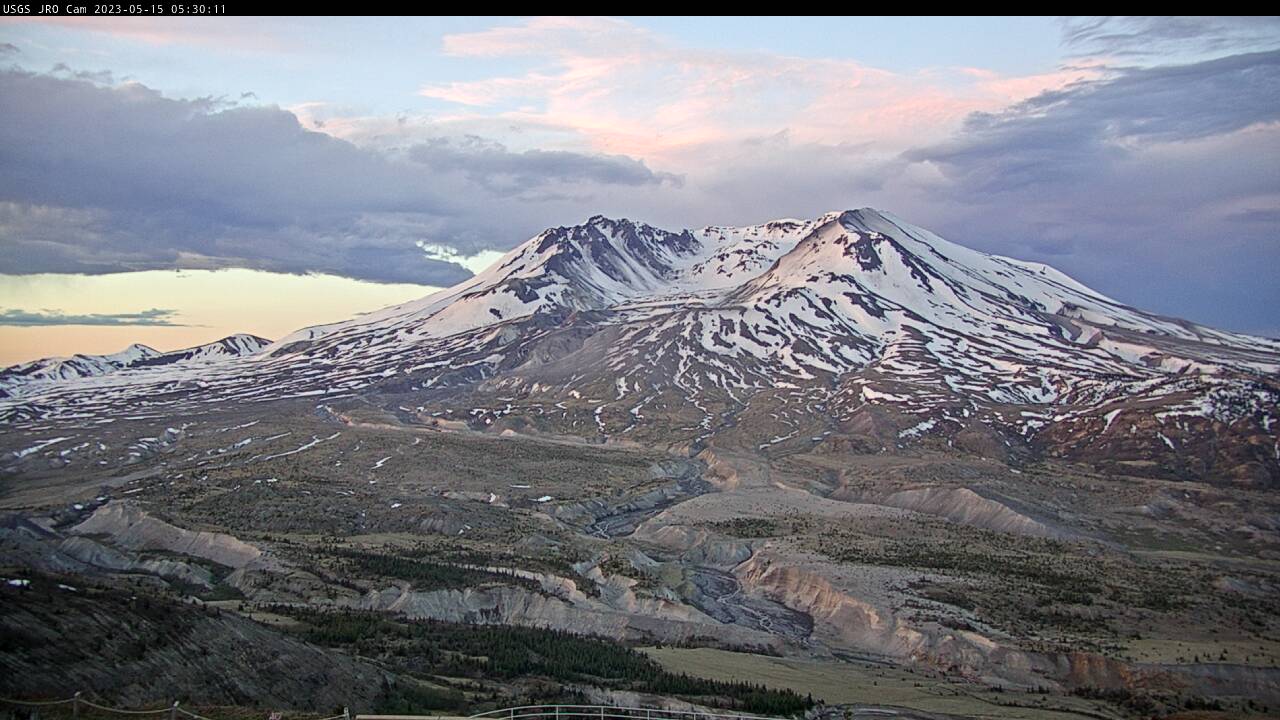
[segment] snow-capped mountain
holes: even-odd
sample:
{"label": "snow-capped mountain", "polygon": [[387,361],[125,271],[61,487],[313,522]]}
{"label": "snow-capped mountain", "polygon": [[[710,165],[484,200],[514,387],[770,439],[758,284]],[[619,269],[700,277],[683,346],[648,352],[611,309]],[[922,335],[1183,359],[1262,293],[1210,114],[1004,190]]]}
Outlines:
{"label": "snow-capped mountain", "polygon": [[134,344],[117,353],[105,355],[92,355],[78,354],[68,358],[46,358],[19,364],[0,370],[0,392],[21,383],[63,380],[106,374],[160,354],[157,350],[141,344]]}
{"label": "snow-capped mountain", "polygon": [[208,344],[170,352],[162,352],[142,344],[134,344],[120,352],[106,355],[77,354],[69,358],[45,358],[0,369],[0,397],[16,394],[49,382],[71,380],[104,375],[122,370],[170,365],[175,363],[198,362],[231,357],[239,357],[255,353],[269,345],[272,341],[249,334],[236,334]]}
{"label": "snow-capped mountain", "polygon": [[749,228],[706,228],[698,232],[669,232],[645,224],[596,216],[579,226],[549,229],[514,249],[487,269],[464,283],[416,301],[395,306],[342,323],[303,329],[279,341],[271,354],[297,349],[295,343],[313,340],[322,336],[347,337],[377,326],[401,330],[421,338],[440,338],[540,312],[599,310],[637,299],[733,286],[771,264],[813,227],[813,223],[785,221]]}
{"label": "snow-capped mountain", "polygon": [[79,381],[31,386],[0,406],[0,418],[16,424],[97,412],[142,398],[187,409],[233,399],[276,400],[303,397],[328,402],[360,394],[414,421],[450,417],[483,428],[513,429],[660,443],[730,443],[763,454],[829,446],[876,452],[924,444],[1013,458],[1026,453],[1086,457],[1100,447],[1117,460],[1168,456],[1164,469],[1189,476],[1218,471],[1251,481],[1279,482],[1280,341],[1224,332],[1130,308],[1049,267],[966,249],[881,211],[864,209],[747,227],[672,231],[596,216],[581,225],[549,229],[512,250],[487,270],[450,289],[344,322],[304,329],[249,357],[146,373],[132,369]]}
{"label": "snow-capped mountain", "polygon": [[[816,372],[839,372],[874,361],[898,337],[918,329],[949,343],[974,342],[951,354],[996,353],[995,345],[1015,354],[1031,349],[1048,353],[1055,361],[1095,370],[1122,371],[1144,356],[1160,355],[1158,347],[1137,347],[1104,336],[1107,328],[1214,346],[1205,350],[1204,362],[1266,373],[1280,373],[1279,342],[1222,332],[1137,311],[1089,289],[1052,268],[969,250],[887,215],[866,209],[826,215],[815,221],[781,221],[745,228],[713,228],[675,233],[624,220],[593,217],[583,225],[548,230],[513,250],[484,272],[454,288],[342,323],[303,330],[280,341],[268,354],[278,356],[394,333],[402,338],[441,339],[533,315],[583,311],[611,311],[628,320],[663,317],[663,328],[675,317],[685,317],[682,337],[700,336],[702,351],[783,362],[782,373],[804,377]],[[806,339],[825,341],[796,357],[797,344]],[[1190,358],[1167,357],[1167,369],[1182,369]]]}
{"label": "snow-capped mountain", "polygon": [[244,333],[238,333],[213,342],[189,348],[159,354],[139,361],[129,366],[134,368],[155,367],[177,363],[194,363],[211,361],[226,358],[234,358],[252,355],[272,344],[271,340]]}

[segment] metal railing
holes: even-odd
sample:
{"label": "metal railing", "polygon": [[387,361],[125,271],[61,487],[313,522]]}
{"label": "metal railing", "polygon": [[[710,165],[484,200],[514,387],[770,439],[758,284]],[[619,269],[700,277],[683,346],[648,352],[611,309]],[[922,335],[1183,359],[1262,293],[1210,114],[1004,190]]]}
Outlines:
{"label": "metal railing", "polygon": [[763,716],[735,713],[721,713],[703,710],[675,710],[659,708],[644,708],[596,705],[528,705],[490,711],[470,716],[482,720],[773,720]]}
{"label": "metal railing", "polygon": [[[168,707],[149,710],[140,710],[108,707],[85,699],[82,692],[76,692],[71,698],[41,701],[21,700],[0,697],[0,705],[6,705],[35,708],[71,705],[72,715],[76,718],[80,718],[82,708],[90,708],[105,712],[126,715],[168,715],[167,720],[178,720],[179,715],[196,720],[214,720],[205,716],[191,712],[181,707],[179,701],[175,701]],[[320,720],[351,720],[349,708],[344,708],[343,714],[317,719]]]}

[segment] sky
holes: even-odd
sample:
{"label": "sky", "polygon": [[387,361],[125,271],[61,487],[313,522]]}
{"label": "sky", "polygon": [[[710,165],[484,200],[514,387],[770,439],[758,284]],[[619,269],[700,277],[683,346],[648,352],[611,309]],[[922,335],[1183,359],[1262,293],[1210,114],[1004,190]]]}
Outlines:
{"label": "sky", "polygon": [[867,206],[887,210],[967,246],[1055,266],[1105,294],[1140,308],[1242,332],[1280,337],[1280,20],[1273,18],[27,18],[1,17],[0,28],[0,365],[53,355],[114,352],[135,341],[168,351],[244,331],[275,338],[303,326],[340,320],[459,282],[546,227],[574,224],[596,214],[626,217],[669,228],[748,224]]}

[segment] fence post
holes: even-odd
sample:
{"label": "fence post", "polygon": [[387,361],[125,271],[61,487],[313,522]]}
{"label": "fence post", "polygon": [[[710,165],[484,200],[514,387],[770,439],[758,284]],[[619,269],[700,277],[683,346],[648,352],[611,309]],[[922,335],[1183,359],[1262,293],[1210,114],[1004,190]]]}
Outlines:
{"label": "fence post", "polygon": [[351,715],[350,711],[349,706],[344,706],[344,713],[343,711],[344,720],[351,720]]}
{"label": "fence post", "polygon": [[81,691],[78,691],[74,694],[72,703],[73,707],[73,717],[78,719],[80,716],[80,705]]}
{"label": "fence post", "polygon": [[177,720],[177,712],[179,705],[179,701],[175,700],[172,705],[169,711],[169,720]]}

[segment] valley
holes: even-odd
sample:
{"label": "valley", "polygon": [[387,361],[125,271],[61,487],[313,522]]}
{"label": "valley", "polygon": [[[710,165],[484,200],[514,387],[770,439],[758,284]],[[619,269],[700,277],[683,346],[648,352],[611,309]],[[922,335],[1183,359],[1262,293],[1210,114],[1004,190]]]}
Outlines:
{"label": "valley", "polygon": [[[474,278],[434,296],[239,352],[74,375],[9,372],[0,403],[0,627],[5,632],[0,693],[60,697],[81,689],[126,705],[174,698],[210,706],[274,705],[319,713],[350,703],[362,711],[470,713],[535,702],[705,707],[767,715],[1046,718],[1129,718],[1188,711],[1261,716],[1280,708],[1280,438],[1280,343],[1144,313],[1098,295],[1051,268],[978,253],[867,208],[763,226],[671,232],[601,217],[538,235]],[[231,662],[266,669],[207,683],[195,679]]]}

